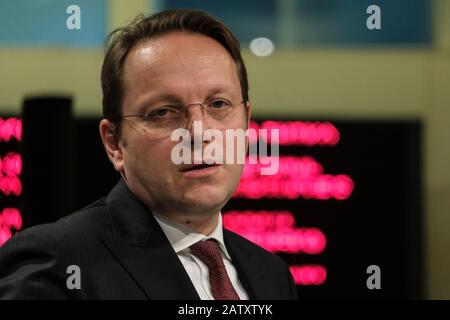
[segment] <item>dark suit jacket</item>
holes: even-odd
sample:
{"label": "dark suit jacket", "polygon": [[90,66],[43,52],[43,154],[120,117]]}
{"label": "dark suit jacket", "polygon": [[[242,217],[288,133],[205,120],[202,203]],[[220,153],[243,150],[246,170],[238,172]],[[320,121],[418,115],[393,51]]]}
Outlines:
{"label": "dark suit jacket", "polygon": [[[177,299],[200,299],[183,266],[162,230],[149,210],[131,193],[122,178],[108,195],[85,208],[53,223],[32,227],[17,234],[0,248],[0,299]],[[236,234],[224,229],[224,240],[242,284],[251,299],[297,299],[297,292],[287,265],[282,259],[268,252]],[[79,266],[81,289],[67,289],[68,278],[74,275],[73,271],[67,272],[67,268],[72,265]]]}

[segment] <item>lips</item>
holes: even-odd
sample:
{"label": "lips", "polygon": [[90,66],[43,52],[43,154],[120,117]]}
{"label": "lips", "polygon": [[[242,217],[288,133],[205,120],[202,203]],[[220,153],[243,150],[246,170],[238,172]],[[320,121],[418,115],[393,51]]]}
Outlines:
{"label": "lips", "polygon": [[180,170],[182,172],[187,172],[199,170],[208,168],[212,167],[219,166],[219,164],[209,164],[204,163],[200,164],[196,164],[183,166]]}

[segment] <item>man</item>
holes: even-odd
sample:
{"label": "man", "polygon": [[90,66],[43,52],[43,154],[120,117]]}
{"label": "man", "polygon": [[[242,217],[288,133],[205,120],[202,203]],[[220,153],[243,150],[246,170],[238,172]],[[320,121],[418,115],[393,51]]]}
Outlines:
{"label": "man", "polygon": [[[171,134],[175,129],[184,128],[192,134],[192,154],[199,151],[193,140],[200,139],[200,147],[207,147],[214,140],[202,134],[206,129],[247,129],[250,118],[247,76],[238,43],[229,30],[219,21],[204,12],[185,10],[171,10],[148,17],[139,17],[129,25],[114,32],[110,38],[102,69],[103,107],[104,118],[100,123],[100,133],[107,155],[122,178],[107,196],[85,208],[54,223],[30,228],[13,237],[0,251],[0,298],[145,299],[296,299],[297,293],[287,265],[279,258],[241,237],[223,228],[220,211],[237,187],[244,165],[234,163],[206,163],[205,158],[199,163],[175,164],[172,151],[178,141],[172,141]],[[195,123],[202,125],[202,132],[193,130]]]}

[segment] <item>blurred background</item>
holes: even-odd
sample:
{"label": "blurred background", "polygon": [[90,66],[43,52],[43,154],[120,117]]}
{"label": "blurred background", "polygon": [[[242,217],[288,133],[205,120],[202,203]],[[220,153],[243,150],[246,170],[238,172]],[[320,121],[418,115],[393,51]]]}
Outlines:
{"label": "blurred background", "polygon": [[[317,191],[299,194],[265,192],[253,186],[250,172],[224,211],[226,224],[286,259],[297,282],[301,296],[315,298],[407,298],[450,299],[450,168],[450,0],[229,0],[225,1],[175,0],[77,0],[0,0],[0,240],[0,245],[16,231],[37,223],[48,222],[83,206],[105,194],[118,178],[104,154],[97,128],[101,113],[100,75],[105,37],[110,31],[130,21],[139,13],[149,14],[169,8],[192,8],[205,10],[223,20],[240,40],[248,73],[254,126],[280,128],[287,141],[280,141],[280,154],[287,157],[286,166],[301,168],[290,175],[276,177],[277,183],[310,173],[310,168],[319,168],[318,175],[339,192],[326,194]],[[368,265],[378,265],[381,271],[381,290],[367,289]],[[81,29],[67,29],[66,22],[74,11],[65,12],[71,4],[80,8]],[[275,227],[288,227],[303,244],[292,241],[278,243]],[[372,4],[380,9],[381,29],[368,29],[367,21],[373,13],[366,10]],[[240,230],[249,222],[256,230]]]}

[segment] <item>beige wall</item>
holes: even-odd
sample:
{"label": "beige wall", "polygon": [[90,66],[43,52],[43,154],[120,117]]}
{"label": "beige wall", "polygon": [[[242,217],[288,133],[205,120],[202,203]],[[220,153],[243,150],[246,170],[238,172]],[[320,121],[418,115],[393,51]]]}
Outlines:
{"label": "beige wall", "polygon": [[[244,56],[249,73],[250,85],[250,94],[254,113],[261,115],[273,114],[275,105],[277,114],[355,117],[421,117],[430,98],[428,78],[437,55],[430,51],[393,49],[371,51],[327,49],[329,50],[279,51],[267,58],[258,58],[245,51]],[[46,49],[26,49],[0,48],[0,68],[2,72],[0,111],[19,113],[22,97],[27,94],[47,91],[73,93],[75,101],[75,113],[79,115],[99,115],[101,111],[100,73],[102,58],[102,50]]]}
{"label": "beige wall", "polygon": [[[278,51],[269,58],[257,58],[246,52],[244,56],[249,69],[253,114],[258,115],[278,114],[335,118],[421,118],[425,123],[424,142],[424,221],[427,279],[426,283],[427,297],[450,299],[450,202],[450,98],[450,1],[436,0],[436,47],[427,50],[398,48],[367,50],[348,49],[296,50]],[[0,48],[0,113],[19,114],[23,95],[44,92],[65,92],[75,95],[75,115],[100,115],[101,105],[101,95],[99,79],[103,50],[80,50],[57,48],[45,49],[23,48]],[[111,12],[110,29],[130,19],[138,12],[148,12],[147,0],[126,1],[110,0]]]}
{"label": "beige wall", "polygon": [[428,251],[427,262],[429,281],[428,292],[430,298],[441,298],[450,299],[450,168],[450,52],[435,57],[430,64],[429,77],[429,99],[425,107],[424,120],[426,125],[425,138],[426,148],[423,156],[425,161],[425,195],[426,205],[425,209],[426,219],[426,247]]}

